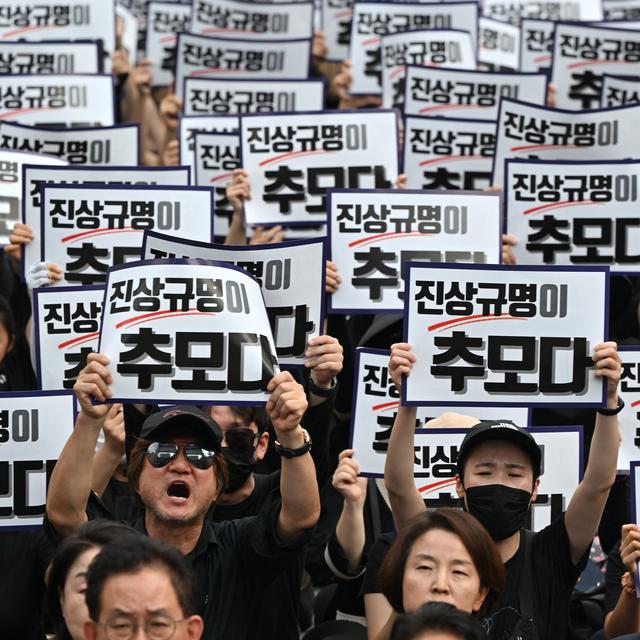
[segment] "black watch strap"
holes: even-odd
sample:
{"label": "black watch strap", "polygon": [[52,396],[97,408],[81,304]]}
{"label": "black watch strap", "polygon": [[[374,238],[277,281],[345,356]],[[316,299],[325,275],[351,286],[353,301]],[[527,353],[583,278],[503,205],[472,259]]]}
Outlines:
{"label": "black watch strap", "polygon": [[274,444],[275,451],[281,456],[285,458],[290,458],[299,457],[309,452],[312,446],[312,441],[308,432],[303,428],[304,441],[303,445],[295,449],[284,447],[276,440]]}
{"label": "black watch strap", "polygon": [[609,408],[598,408],[597,411],[599,413],[606,416],[610,416],[617,415],[624,408],[625,404],[621,397],[618,395],[618,403],[617,407],[613,409]]}
{"label": "black watch strap", "polygon": [[326,398],[332,397],[337,385],[335,378],[332,381],[332,385],[327,389],[320,387],[316,385],[310,376],[308,379],[308,389],[310,393],[319,397]]}

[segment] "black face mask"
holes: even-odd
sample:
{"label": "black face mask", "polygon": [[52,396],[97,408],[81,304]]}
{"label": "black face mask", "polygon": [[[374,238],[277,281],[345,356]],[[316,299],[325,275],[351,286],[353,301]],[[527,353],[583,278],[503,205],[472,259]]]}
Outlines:
{"label": "black face mask", "polygon": [[495,541],[507,539],[525,526],[530,505],[531,493],[526,491],[498,484],[465,488],[466,496],[467,511],[478,519]]}
{"label": "black face mask", "polygon": [[228,482],[224,493],[228,494],[236,491],[244,484],[251,475],[255,468],[257,463],[254,459],[255,450],[253,447],[243,448],[239,448],[221,447],[221,452],[227,463],[228,471]]}

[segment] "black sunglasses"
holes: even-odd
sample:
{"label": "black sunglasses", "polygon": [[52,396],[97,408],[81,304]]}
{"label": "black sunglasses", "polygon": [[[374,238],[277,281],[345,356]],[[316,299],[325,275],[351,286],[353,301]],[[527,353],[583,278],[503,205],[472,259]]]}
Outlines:
{"label": "black sunglasses", "polygon": [[153,442],[148,447],[146,453],[147,458],[151,465],[157,468],[163,467],[176,458],[181,449],[190,464],[199,469],[209,469],[214,463],[215,453],[197,444],[190,443],[185,445],[180,445],[175,443],[159,442]]}
{"label": "black sunglasses", "polygon": [[228,447],[233,449],[254,448],[256,445],[256,439],[259,439],[261,434],[254,431],[249,427],[235,427],[228,429],[225,433],[225,440]]}

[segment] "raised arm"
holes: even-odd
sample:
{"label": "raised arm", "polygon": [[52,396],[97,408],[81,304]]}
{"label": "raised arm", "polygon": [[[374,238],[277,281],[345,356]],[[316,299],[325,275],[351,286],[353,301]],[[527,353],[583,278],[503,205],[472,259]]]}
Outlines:
{"label": "raised arm", "polygon": [[86,507],[92,489],[93,465],[94,453],[97,439],[109,409],[107,404],[92,404],[92,398],[102,402],[111,395],[111,376],[107,367],[109,360],[105,355],[92,353],[88,355],[87,365],[78,376],[74,389],[80,408],[73,432],[66,444],[53,471],[48,491],[46,508],[48,519],[59,534],[64,537],[72,533],[78,526],[86,521]]}
{"label": "raised arm", "polygon": [[[399,531],[415,516],[425,510],[424,502],[415,485],[413,473],[414,457],[414,441],[416,414],[416,408],[400,406],[393,425],[385,463],[384,480],[389,496],[394,520]],[[397,343],[392,345],[389,371],[396,387],[400,393],[404,376],[408,376],[416,359],[408,343]]]}
{"label": "raised arm", "polygon": [[119,402],[111,405],[103,424],[104,444],[95,454],[93,463],[92,482],[92,491],[101,498],[113,475],[120,464],[125,453],[125,427],[123,407]]}
{"label": "raised arm", "polygon": [[[315,466],[309,452],[293,457],[282,457],[280,487],[282,505],[277,523],[278,535],[285,542],[293,540],[317,523],[320,513],[320,501]],[[300,421],[308,405],[304,388],[295,381],[289,372],[282,372],[273,377],[268,386],[271,395],[265,407],[274,427],[278,442],[283,447],[289,449],[299,449],[305,445],[304,433]]]}
{"label": "raised arm", "polygon": [[[615,480],[619,445],[621,440],[617,415],[604,415],[598,411],[588,461],[582,481],[576,490],[566,510],[565,523],[570,544],[572,560],[575,566],[590,546],[599,524],[609,492]],[[618,405],[617,391],[621,370],[621,364],[615,341],[596,345],[593,357],[595,364],[595,375],[607,379],[607,409],[615,409]]]}

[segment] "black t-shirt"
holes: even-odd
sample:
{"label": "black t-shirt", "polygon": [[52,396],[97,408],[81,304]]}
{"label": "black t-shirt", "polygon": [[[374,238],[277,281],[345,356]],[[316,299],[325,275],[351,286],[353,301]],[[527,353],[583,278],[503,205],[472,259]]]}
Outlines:
{"label": "black t-shirt", "polygon": [[[507,581],[505,590],[495,600],[485,621],[490,640],[535,640],[562,639],[567,636],[569,616],[569,604],[572,590],[588,558],[589,548],[585,552],[577,568],[572,562],[570,544],[563,515],[539,532],[521,532],[520,546],[515,555],[505,563]],[[524,606],[522,602],[528,592],[533,606]],[[520,636],[514,636],[514,629],[521,620]],[[530,536],[528,549],[525,540],[526,535]],[[532,619],[534,624],[528,624],[527,619]]]}
{"label": "black t-shirt", "polygon": [[621,580],[627,569],[622,561],[620,552],[621,540],[618,540],[610,551],[607,559],[606,572],[606,585],[604,605],[604,611],[605,615],[612,611],[615,607],[620,597],[622,590]]}
{"label": "black t-shirt", "polygon": [[394,535],[391,533],[384,533],[374,542],[369,552],[362,587],[362,594],[365,595],[369,593],[382,593],[378,583],[378,572],[387,553],[394,541]]}

